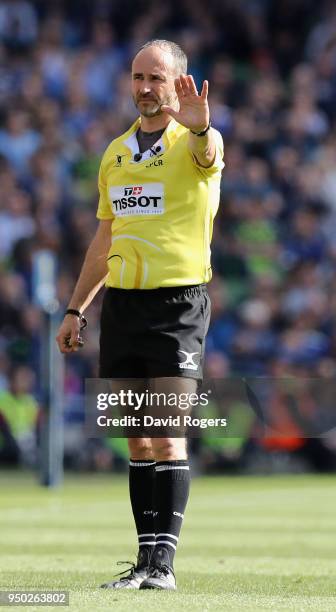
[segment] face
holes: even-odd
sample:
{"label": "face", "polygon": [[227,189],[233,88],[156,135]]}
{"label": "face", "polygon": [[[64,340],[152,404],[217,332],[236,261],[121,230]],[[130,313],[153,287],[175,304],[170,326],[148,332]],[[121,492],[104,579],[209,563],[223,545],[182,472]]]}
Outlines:
{"label": "face", "polygon": [[177,98],[175,93],[174,80],[177,76],[172,55],[168,52],[158,47],[149,47],[139,52],[134,59],[132,66],[132,93],[134,102],[141,115],[145,117],[153,117],[161,114],[161,105],[165,104],[173,106]]}

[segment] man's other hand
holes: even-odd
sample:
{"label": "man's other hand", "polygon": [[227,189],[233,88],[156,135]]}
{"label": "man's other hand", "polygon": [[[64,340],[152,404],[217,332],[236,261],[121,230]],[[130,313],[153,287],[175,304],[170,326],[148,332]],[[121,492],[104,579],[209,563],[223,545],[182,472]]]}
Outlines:
{"label": "man's other hand", "polygon": [[65,316],[63,321],[59,329],[58,335],[56,336],[56,340],[59,347],[61,353],[69,353],[76,352],[81,345],[80,330],[80,319],[75,315],[69,315],[69,314]]}

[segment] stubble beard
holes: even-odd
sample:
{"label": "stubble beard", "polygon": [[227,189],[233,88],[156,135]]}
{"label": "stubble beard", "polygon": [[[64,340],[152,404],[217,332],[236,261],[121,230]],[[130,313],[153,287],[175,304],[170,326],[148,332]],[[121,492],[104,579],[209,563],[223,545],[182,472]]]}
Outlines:
{"label": "stubble beard", "polygon": [[142,106],[137,103],[136,102],[136,106],[140,113],[142,115],[147,118],[153,117],[162,114],[161,106],[162,105],[153,103],[155,105],[151,107]]}
{"label": "stubble beard", "polygon": [[167,96],[167,100],[155,101],[150,100],[154,106],[148,107],[145,106],[141,108],[141,101],[145,101],[145,97],[143,100],[137,101],[133,95],[133,100],[136,107],[140,114],[145,117],[148,118],[154,117],[163,114],[160,106],[165,105],[173,106],[175,99],[173,96]]}

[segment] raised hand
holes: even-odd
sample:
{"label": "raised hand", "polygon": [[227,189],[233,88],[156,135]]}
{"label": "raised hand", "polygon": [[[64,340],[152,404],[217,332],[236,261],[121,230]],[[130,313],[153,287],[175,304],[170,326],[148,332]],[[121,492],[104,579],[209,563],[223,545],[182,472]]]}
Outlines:
{"label": "raised hand", "polygon": [[209,109],[207,97],[208,95],[208,81],[204,81],[200,95],[199,95],[192,75],[183,75],[175,79],[175,88],[179,104],[179,112],[168,105],[162,105],[161,109],[170,115],[179,123],[194,132],[200,132],[206,129],[209,123]]}

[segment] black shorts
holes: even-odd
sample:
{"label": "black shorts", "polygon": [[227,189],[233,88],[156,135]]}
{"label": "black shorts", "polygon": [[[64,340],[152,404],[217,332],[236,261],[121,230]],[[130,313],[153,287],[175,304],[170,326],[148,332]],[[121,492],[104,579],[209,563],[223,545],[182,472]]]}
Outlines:
{"label": "black shorts", "polygon": [[172,287],[144,290],[108,288],[104,296],[101,317],[100,350],[100,363],[99,374],[101,378],[141,378],[182,376],[198,379],[202,379],[205,338],[210,320],[210,301],[205,284],[185,287]]}

